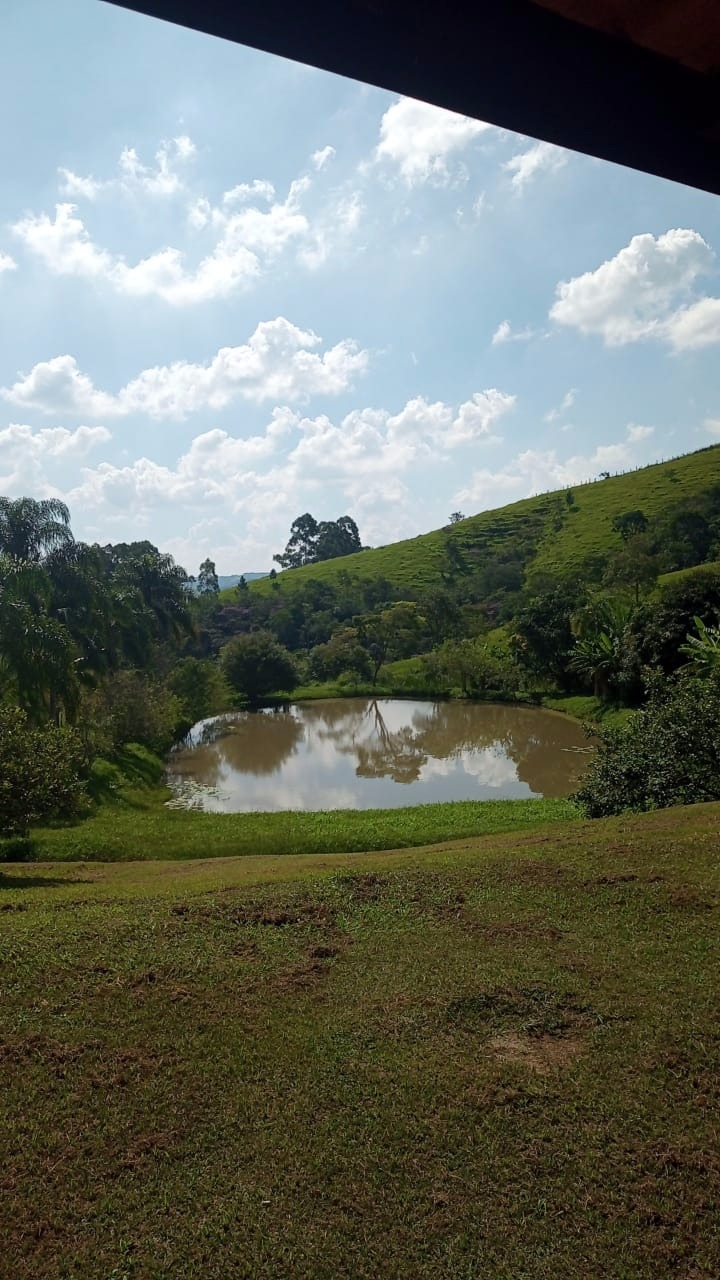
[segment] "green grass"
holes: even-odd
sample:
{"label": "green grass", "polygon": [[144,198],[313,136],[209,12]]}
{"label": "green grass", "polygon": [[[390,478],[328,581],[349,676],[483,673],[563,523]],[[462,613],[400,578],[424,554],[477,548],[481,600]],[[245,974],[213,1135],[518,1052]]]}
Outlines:
{"label": "green grass", "polygon": [[[527,570],[564,575],[594,555],[605,554],[621,546],[619,537],[612,529],[612,517],[632,509],[642,509],[649,518],[663,514],[667,507],[720,483],[720,444],[678,458],[601,481],[573,486],[573,509],[565,504],[565,491],[543,495],[471,516],[453,528],[453,534],[472,562],[482,564],[485,556],[517,545],[518,539],[533,538],[537,549],[527,562]],[[346,557],[277,574],[279,590],[294,590],[309,578],[334,583],[342,571],[368,579],[384,577],[399,588],[413,595],[436,583],[444,563],[444,549],[449,530],[441,529],[413,538]],[[264,596],[274,589],[269,577],[250,583],[250,591]],[[557,529],[553,521],[559,497],[563,524]],[[229,600],[234,598],[232,590],[220,594]]]}
{"label": "green grass", "polygon": [[552,821],[568,821],[579,817],[571,801],[552,799],[473,801],[421,805],[402,809],[216,814],[164,808],[165,791],[147,792],[142,803],[135,795],[131,804],[102,805],[89,817],[76,825],[39,829],[32,834],[32,856],[39,859],[127,861],[141,859],[180,859],[256,855],[329,854],[407,848],[449,839],[527,829]]}
{"label": "green grass", "polygon": [[707,572],[720,573],[720,561],[716,560],[703,563],[699,565],[663,574],[658,578],[657,590],[661,596],[664,587],[674,585],[681,581]]}
{"label": "green grass", "polygon": [[377,1280],[653,1280],[668,1276],[713,1280],[720,1274],[718,1111],[720,1105],[718,804],[364,857],[247,858],[201,862],[11,866],[0,877],[3,947],[0,1012],[0,1195],[1,1275],[13,1280],[267,1280]]}
{"label": "green grass", "polygon": [[328,698],[355,696],[378,697],[403,697],[442,698],[447,696],[447,692],[439,692],[427,678],[422,655],[386,663],[381,669],[375,686],[368,681],[358,681],[352,684],[346,679],[299,686],[294,689],[291,696],[293,701],[304,701]]}
{"label": "green grass", "polygon": [[581,722],[600,724],[614,728],[622,727],[634,714],[634,709],[609,705],[592,696],[576,695],[559,695],[555,696],[544,696],[541,704],[549,709],[561,712]]}

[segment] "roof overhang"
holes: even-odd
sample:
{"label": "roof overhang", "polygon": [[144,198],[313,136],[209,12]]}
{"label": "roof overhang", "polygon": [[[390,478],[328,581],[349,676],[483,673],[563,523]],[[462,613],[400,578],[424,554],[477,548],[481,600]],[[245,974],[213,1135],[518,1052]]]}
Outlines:
{"label": "roof overhang", "polygon": [[582,152],[720,194],[720,3],[716,0],[478,0],[468,6],[453,0],[315,0],[310,5],[294,0],[108,0],[123,7],[375,85]]}

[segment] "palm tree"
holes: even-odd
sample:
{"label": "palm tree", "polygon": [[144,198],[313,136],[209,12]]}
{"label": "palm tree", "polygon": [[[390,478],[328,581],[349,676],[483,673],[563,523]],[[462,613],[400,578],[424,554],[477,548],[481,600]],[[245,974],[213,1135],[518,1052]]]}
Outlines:
{"label": "palm tree", "polygon": [[67,506],[58,499],[37,500],[25,497],[14,500],[6,497],[0,497],[0,552],[20,562],[40,563],[47,553],[73,544],[73,536],[69,526],[70,516]]}
{"label": "palm tree", "polygon": [[69,629],[47,612],[51,596],[51,582],[43,566],[0,555],[0,694],[11,694],[36,723],[48,717],[59,720],[61,710],[73,719],[78,703],[78,653]]}
{"label": "palm tree", "polygon": [[687,634],[686,643],[680,646],[680,650],[688,659],[687,667],[695,674],[703,677],[707,677],[720,670],[720,625],[708,627],[698,615],[693,618],[698,635]]}
{"label": "palm tree", "polygon": [[626,632],[633,614],[633,608],[624,602],[602,598],[591,600],[573,619],[573,629],[576,635],[575,645],[568,661],[569,668],[592,685],[595,697],[606,701],[617,684],[622,672]]}

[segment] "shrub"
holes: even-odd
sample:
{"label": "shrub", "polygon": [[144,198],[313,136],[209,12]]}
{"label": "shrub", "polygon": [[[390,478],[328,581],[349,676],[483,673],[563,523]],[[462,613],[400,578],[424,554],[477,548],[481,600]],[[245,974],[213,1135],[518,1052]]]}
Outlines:
{"label": "shrub", "polygon": [[73,729],[51,725],[31,727],[24,711],[17,707],[0,707],[0,834],[10,836],[24,836],[32,824],[54,817],[71,817],[76,815],[83,803],[84,791],[81,775],[83,752],[81,740]]}
{"label": "shrub", "polygon": [[597,729],[600,743],[583,786],[574,797],[588,817],[603,817],[627,811],[643,811],[671,806],[720,799],[720,672],[705,680],[685,673],[671,683],[657,679],[650,686],[647,708],[633,715],[624,727]]}
{"label": "shrub", "polygon": [[290,653],[268,632],[256,632],[245,635],[236,636],[225,645],[221,652],[222,671],[233,689],[252,702],[274,692],[291,690],[297,685],[297,672]]}
{"label": "shrub", "polygon": [[179,662],[168,677],[167,683],[170,690],[181,700],[184,719],[188,722],[188,727],[207,717],[226,711],[231,703],[231,692],[225,678],[215,662],[191,657],[187,657]]}
{"label": "shrub", "polygon": [[136,670],[119,670],[101,688],[84,697],[79,727],[84,737],[87,758],[92,759],[97,756],[110,756],[118,746],[129,742],[140,743],[159,755],[164,755],[180,735],[190,727],[187,713],[180,698],[161,681]]}

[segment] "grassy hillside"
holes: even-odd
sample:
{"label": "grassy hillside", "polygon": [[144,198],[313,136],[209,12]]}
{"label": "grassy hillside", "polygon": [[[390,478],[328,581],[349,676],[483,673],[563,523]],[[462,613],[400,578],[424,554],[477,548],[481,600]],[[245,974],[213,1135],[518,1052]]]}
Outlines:
{"label": "grassy hillside", "polygon": [[[573,504],[568,507],[565,489],[471,516],[453,528],[452,536],[469,560],[482,564],[484,555],[515,547],[520,540],[528,544],[527,570],[556,573],[579,567],[591,556],[610,552],[620,545],[619,537],[612,529],[612,517],[639,507],[650,518],[661,515],[668,507],[720,483],[720,444],[673,460],[589,484],[572,486]],[[366,578],[384,578],[413,594],[434,583],[445,564],[445,550],[449,529],[441,529],[413,538],[346,557],[277,574],[279,583],[294,588],[309,578],[332,582],[344,571]],[[266,577],[251,584],[251,591],[266,595],[274,587]]]}
{"label": "grassy hillside", "polygon": [[682,581],[686,581],[700,574],[712,572],[720,574],[720,561],[716,561],[707,562],[688,568],[662,574],[658,580],[658,591],[662,594],[663,589],[667,586],[671,586]]}
{"label": "grassy hillside", "polygon": [[3,938],[0,1121],[0,1274],[8,1280],[265,1280],[438,1280],[651,1280],[669,1276],[713,1280],[720,1276],[718,1114],[720,1095],[717,804],[382,855],[7,867],[0,875]]}

